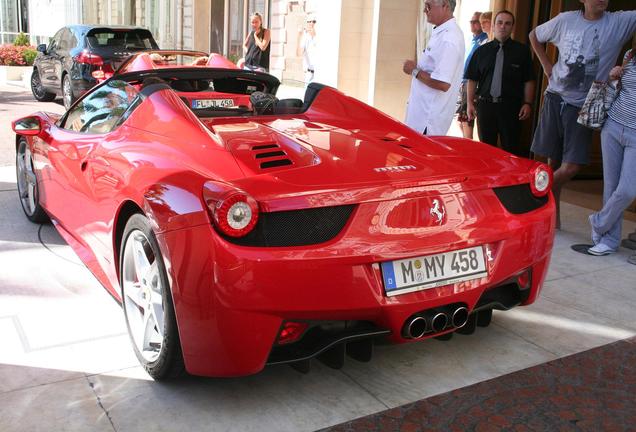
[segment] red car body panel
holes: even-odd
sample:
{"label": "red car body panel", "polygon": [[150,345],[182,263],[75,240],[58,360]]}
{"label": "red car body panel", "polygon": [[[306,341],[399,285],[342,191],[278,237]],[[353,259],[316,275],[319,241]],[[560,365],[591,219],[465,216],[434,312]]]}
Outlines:
{"label": "red car body panel", "polygon": [[[531,271],[530,291],[523,304],[533,303],[539,293],[547,271],[554,238],[554,201],[550,193],[546,205],[520,215],[505,210],[492,188],[532,182],[535,162],[513,156],[487,145],[452,137],[424,137],[382,113],[335,90],[324,87],[307,110],[299,114],[199,119],[180,99],[181,93],[161,89],[146,98],[122,125],[109,134],[91,135],[63,130],[55,124],[56,118],[38,113],[44,128],[39,137],[28,137],[41,186],[41,202],[64,237],[112,296],[121,301],[118,274],[118,232],[130,208],[139,209],[150,219],[163,254],[170,281],[186,369],[195,375],[236,376],[256,373],[264,368],[285,320],[362,320],[390,330],[392,343],[406,342],[400,331],[408,317],[419,311],[460,302],[472,310],[485,291],[527,271]],[[249,193],[258,202],[261,213],[346,205],[356,206],[343,229],[329,241],[307,246],[258,247],[238,245],[225,239],[214,227],[203,198],[204,184],[211,180],[224,182]],[[481,245],[489,251],[486,277],[393,296],[386,295],[379,263],[461,249]],[[262,170],[254,146],[276,145],[292,163]],[[429,216],[434,200],[442,202],[446,212],[438,223]]]}

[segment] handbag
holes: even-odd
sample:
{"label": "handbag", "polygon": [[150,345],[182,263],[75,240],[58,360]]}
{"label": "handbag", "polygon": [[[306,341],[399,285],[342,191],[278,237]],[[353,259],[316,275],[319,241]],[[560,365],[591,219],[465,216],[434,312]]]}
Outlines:
{"label": "handbag", "polygon": [[600,130],[603,126],[607,118],[610,108],[616,97],[617,92],[615,87],[611,83],[602,81],[594,81],[588,93],[585,101],[580,111],[577,120],[578,123],[588,128],[595,130]]}

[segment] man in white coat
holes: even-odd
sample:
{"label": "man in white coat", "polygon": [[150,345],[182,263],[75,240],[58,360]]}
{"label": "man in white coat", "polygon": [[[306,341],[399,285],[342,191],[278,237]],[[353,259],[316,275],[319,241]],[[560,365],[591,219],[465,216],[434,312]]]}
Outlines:
{"label": "man in white coat", "polygon": [[412,75],[412,80],[405,123],[418,132],[427,135],[444,135],[448,132],[455,112],[457,95],[459,91],[462,75],[465,46],[463,33],[457,24],[453,14],[456,4],[456,0],[427,0],[423,3],[428,22],[435,26],[427,46],[418,62],[411,60],[406,60],[403,65],[403,71],[407,74]]}

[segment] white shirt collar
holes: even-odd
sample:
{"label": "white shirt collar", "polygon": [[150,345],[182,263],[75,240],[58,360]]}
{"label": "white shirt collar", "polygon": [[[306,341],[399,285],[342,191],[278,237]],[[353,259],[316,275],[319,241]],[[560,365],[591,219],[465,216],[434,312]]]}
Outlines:
{"label": "white shirt collar", "polygon": [[434,28],[432,32],[434,34],[445,30],[449,28],[452,24],[456,25],[456,21],[454,17],[453,17],[442,24],[441,24],[435,27]]}

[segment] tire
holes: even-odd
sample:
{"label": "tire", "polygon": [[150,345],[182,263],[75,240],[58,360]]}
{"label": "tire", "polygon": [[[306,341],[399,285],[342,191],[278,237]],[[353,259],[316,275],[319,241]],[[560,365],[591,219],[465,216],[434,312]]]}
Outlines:
{"label": "tire", "polygon": [[72,89],[71,80],[68,73],[66,73],[63,78],[62,87],[63,102],[66,110],[70,108],[76,99],[73,94]]}
{"label": "tire", "polygon": [[19,141],[16,154],[16,172],[18,191],[22,208],[27,218],[34,223],[44,223],[49,220],[48,216],[40,204],[39,197],[39,188],[36,175],[33,166],[33,158],[26,139],[22,137]]}
{"label": "tire", "polygon": [[42,85],[41,82],[38,70],[34,68],[31,77],[31,89],[35,99],[40,102],[48,102],[53,101],[57,96],[53,93],[47,92]]}
{"label": "tire", "polygon": [[124,230],[120,254],[120,281],[123,307],[126,324],[135,354],[143,367],[153,379],[160,380],[182,376],[185,372],[184,365],[169,282],[158,243],[147,218],[140,214],[134,214],[128,221]]}

